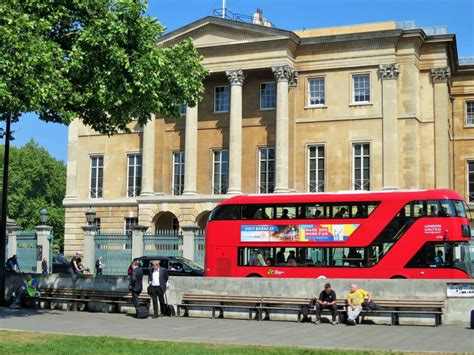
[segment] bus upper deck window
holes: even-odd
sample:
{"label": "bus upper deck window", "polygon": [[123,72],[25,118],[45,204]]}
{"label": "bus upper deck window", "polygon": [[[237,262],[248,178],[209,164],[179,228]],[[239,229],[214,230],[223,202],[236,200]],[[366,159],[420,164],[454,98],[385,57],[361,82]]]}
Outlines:
{"label": "bus upper deck window", "polygon": [[467,217],[466,212],[463,201],[459,201],[455,200],[454,203],[455,208],[456,212],[456,216],[461,217]]}
{"label": "bus upper deck window", "polygon": [[239,206],[233,205],[222,205],[224,206],[219,206],[215,208],[212,212],[210,216],[210,221],[215,220],[234,220],[239,219]]}

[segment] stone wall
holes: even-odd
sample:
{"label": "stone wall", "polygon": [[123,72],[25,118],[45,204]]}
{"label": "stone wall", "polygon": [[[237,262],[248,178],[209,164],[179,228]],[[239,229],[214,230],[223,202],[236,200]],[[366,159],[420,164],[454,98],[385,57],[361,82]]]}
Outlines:
{"label": "stone wall", "polygon": [[[345,297],[350,284],[354,280],[340,279],[330,280],[308,279],[268,279],[246,278],[208,278],[186,277],[175,277],[169,279],[171,286],[167,293],[169,302],[173,304],[180,303],[183,293],[199,293],[239,295],[290,296],[312,297],[318,294],[326,282],[330,282],[340,298]],[[381,299],[413,299],[446,300],[445,314],[443,316],[443,324],[469,324],[470,309],[474,309],[474,297],[466,298],[448,298],[446,292],[448,283],[459,283],[474,284],[474,280],[357,280],[360,287],[373,293],[374,300]],[[126,291],[128,287],[128,276],[119,276],[87,277],[63,275],[51,275],[45,276],[37,275],[40,287],[70,288],[118,291]],[[6,281],[6,296],[10,297],[14,286],[20,284],[23,275],[13,274],[8,274]],[[146,279],[143,287],[146,289]]]}

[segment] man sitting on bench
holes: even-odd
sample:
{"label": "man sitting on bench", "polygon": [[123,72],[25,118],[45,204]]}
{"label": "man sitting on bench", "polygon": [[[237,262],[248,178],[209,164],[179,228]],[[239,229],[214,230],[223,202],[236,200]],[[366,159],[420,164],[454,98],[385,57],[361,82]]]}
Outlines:
{"label": "man sitting on bench", "polygon": [[322,290],[316,303],[316,317],[315,324],[320,323],[321,319],[321,313],[323,309],[330,309],[332,316],[331,324],[336,325],[337,323],[337,312],[336,295],[335,291],[331,289],[331,283],[326,283],[323,290]]}
{"label": "man sitting on bench", "polygon": [[36,296],[36,295],[38,284],[37,280],[33,278],[31,274],[27,274],[23,284],[17,291],[15,297],[15,299],[10,308],[16,309],[20,308],[22,300],[27,297],[32,298]]}
{"label": "man sitting on bench", "polygon": [[362,303],[365,301],[369,302],[373,299],[371,293],[361,289],[359,289],[357,284],[350,284],[350,291],[346,298],[347,304],[347,314],[348,316],[347,325],[356,325],[356,320],[360,313],[362,309]]}

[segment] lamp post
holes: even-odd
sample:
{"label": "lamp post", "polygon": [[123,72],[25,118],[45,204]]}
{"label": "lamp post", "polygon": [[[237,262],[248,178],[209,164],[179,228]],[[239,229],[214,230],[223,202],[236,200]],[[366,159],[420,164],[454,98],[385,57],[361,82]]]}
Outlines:
{"label": "lamp post", "polygon": [[39,213],[39,218],[42,225],[46,225],[47,222],[49,218],[49,214],[46,208],[42,208]]}
{"label": "lamp post", "polygon": [[86,218],[86,220],[89,226],[93,225],[95,221],[96,213],[92,207],[88,207],[90,208],[85,212]]}
{"label": "lamp post", "polygon": [[8,183],[8,171],[10,148],[10,141],[12,140],[11,131],[11,118],[8,113],[6,116],[6,124],[5,131],[0,132],[1,138],[5,137],[4,153],[3,180],[0,221],[0,305],[5,305],[5,257],[6,245],[7,209]]}

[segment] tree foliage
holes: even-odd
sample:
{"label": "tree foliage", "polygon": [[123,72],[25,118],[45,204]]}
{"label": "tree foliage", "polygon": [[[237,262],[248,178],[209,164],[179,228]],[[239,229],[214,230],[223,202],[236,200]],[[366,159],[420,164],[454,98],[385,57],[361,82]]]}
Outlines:
{"label": "tree foliage", "polygon": [[[40,224],[39,213],[41,208],[46,207],[49,213],[49,219],[47,224],[53,227],[54,243],[56,251],[63,245],[64,235],[64,221],[65,217],[62,202],[65,196],[66,178],[66,167],[63,161],[57,160],[50,155],[47,150],[40,146],[32,140],[20,148],[11,147],[10,156],[8,211],[9,217],[16,220],[16,224],[25,229],[31,229]],[[3,146],[0,150],[0,158],[3,162]]]}
{"label": "tree foliage", "polygon": [[10,117],[16,121],[24,112],[36,112],[42,120],[67,124],[73,119],[78,118],[98,132],[111,135],[120,130],[127,130],[127,124],[135,117],[141,125],[150,120],[150,112],[177,117],[180,104],[186,103],[192,106],[198,102],[204,90],[203,81],[207,73],[201,64],[201,59],[190,40],[165,48],[156,45],[165,28],[155,19],[144,15],[147,5],[143,0],[70,0],[66,1],[56,0],[41,1],[33,0],[2,0],[0,4],[0,120]]}

